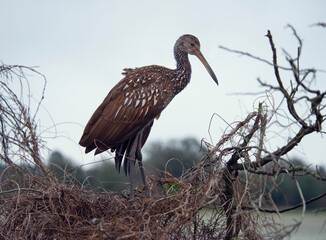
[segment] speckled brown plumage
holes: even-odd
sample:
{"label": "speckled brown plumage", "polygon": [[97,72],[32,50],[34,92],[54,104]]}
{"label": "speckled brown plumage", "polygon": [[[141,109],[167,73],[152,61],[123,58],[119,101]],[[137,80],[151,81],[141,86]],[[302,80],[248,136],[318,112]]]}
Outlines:
{"label": "speckled brown plumage", "polygon": [[191,71],[191,67],[188,58],[188,54],[194,54],[201,60],[215,82],[217,83],[217,78],[200,52],[200,45],[198,39],[191,35],[183,35],[177,41],[174,47],[174,54],[177,64],[177,69],[170,69],[160,66],[154,65],[132,69],[127,67],[122,74],[126,76],[114,86],[94,113],[87,124],[79,143],[81,146],[86,147],[86,153],[96,149],[94,154],[98,154],[109,149],[116,154],[115,161],[118,172],[123,161],[125,175],[130,176],[131,186],[131,191],[130,198],[133,198],[133,175],[132,170],[136,160],[137,160],[140,166],[144,183],[146,186],[145,176],[141,164],[141,149],[147,139],[154,121],[178,93],[183,90],[190,81]]}

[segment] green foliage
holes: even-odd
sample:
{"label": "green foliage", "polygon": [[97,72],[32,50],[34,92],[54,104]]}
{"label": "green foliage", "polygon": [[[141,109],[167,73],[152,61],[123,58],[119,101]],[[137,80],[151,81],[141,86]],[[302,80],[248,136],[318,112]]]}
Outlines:
{"label": "green foliage", "polygon": [[268,107],[270,107],[266,104],[263,105],[258,108],[258,112],[260,112],[264,114],[267,114],[268,110]]}
{"label": "green foliage", "polygon": [[178,192],[179,186],[179,184],[176,184],[168,182],[164,184],[163,187],[163,188],[168,195],[170,194],[174,194]]}

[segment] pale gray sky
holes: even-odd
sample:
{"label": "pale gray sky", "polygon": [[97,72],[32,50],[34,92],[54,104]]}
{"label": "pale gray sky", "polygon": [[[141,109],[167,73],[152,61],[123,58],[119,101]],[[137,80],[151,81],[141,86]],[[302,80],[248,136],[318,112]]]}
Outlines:
{"label": "pale gray sky", "polygon": [[[213,113],[217,113],[230,123],[243,119],[247,111],[252,111],[256,96],[229,95],[232,93],[262,91],[258,86],[257,77],[270,82],[274,80],[272,68],[262,63],[221,50],[220,45],[249,52],[262,58],[271,59],[270,45],[265,35],[270,28],[277,47],[288,49],[294,56],[296,49],[296,42],[286,24],[292,24],[304,41],[304,49],[302,66],[326,69],[325,52],[326,30],[309,26],[318,22],[326,22],[326,1],[281,0],[267,1],[256,0],[250,1],[171,1],[97,1],[0,0],[0,7],[0,60],[6,64],[19,64],[29,66],[39,66],[38,70],[46,76],[47,83],[43,107],[40,112],[40,128],[49,148],[53,150],[59,150],[67,156],[81,163],[85,163],[94,159],[92,155],[84,155],[83,150],[78,144],[83,128],[91,115],[112,87],[122,78],[121,72],[124,67],[137,67],[154,64],[173,68],[175,64],[173,57],[173,46],[177,38],[186,32],[199,37],[202,52],[218,77],[220,85],[217,87],[197,58],[191,56],[192,70],[192,80],[185,90],[176,97],[163,113],[159,121],[155,122],[147,146],[151,141],[192,136],[209,139],[208,128],[210,119]],[[297,154],[314,163],[325,162],[326,148],[326,140],[315,134],[311,136],[300,145]],[[215,117],[212,127],[213,142],[218,140],[227,124]],[[318,74],[318,88],[326,90],[326,74]],[[41,90],[41,81],[37,78],[32,81],[31,86],[36,99],[36,92]],[[279,58],[285,56],[279,50]],[[300,155],[300,151],[304,151],[307,156]]]}

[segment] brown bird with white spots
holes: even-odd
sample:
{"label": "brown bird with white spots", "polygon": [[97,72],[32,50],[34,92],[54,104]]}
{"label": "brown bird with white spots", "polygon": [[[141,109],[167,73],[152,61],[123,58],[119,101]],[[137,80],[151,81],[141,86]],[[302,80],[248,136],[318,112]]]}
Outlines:
{"label": "brown bird with white spots", "polygon": [[130,194],[129,198],[132,202],[134,198],[134,175],[133,171],[136,162],[138,162],[145,189],[146,195],[149,196],[149,192],[143,167],[141,150],[148,137],[155,118],[158,119],[161,113],[178,93],[184,89],[189,82],[191,77],[191,66],[187,54],[196,55],[203,64],[217,85],[218,83],[216,76],[200,51],[200,44],[198,39],[194,36],[188,34],[180,37],[176,42],[174,48],[174,56],[177,64],[176,69],[171,69],[155,65],[148,66],[132,69],[127,67],[122,74],[126,76],[112,88],[102,103],[96,110],[88,122],[79,143],[81,146],[86,147],[85,152],[87,153],[95,149],[95,155],[103,152],[109,149],[115,153],[115,161],[116,169],[120,172],[122,161],[125,174],[130,177]]}

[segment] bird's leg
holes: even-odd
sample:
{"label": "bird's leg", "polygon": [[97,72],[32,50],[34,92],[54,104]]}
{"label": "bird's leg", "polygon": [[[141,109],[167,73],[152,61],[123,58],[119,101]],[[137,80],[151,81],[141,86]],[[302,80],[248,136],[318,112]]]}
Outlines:
{"label": "bird's leg", "polygon": [[139,136],[139,133],[135,138],[131,140],[130,144],[132,145],[130,147],[129,145],[127,156],[128,158],[124,161],[127,161],[127,167],[126,172],[129,173],[130,183],[130,195],[129,200],[132,202],[134,202],[134,190],[135,184],[134,173],[134,169],[136,158],[136,154]]}
{"label": "bird's leg", "polygon": [[133,204],[134,200],[134,170],[133,166],[130,166],[132,164],[130,161],[129,165],[130,169],[129,175],[130,181],[130,194],[129,198],[130,202],[132,202]]}
{"label": "bird's leg", "polygon": [[141,174],[142,179],[144,186],[145,193],[148,198],[150,197],[148,184],[147,183],[145,174],[144,169],[142,163],[142,155],[141,151],[142,145],[143,136],[143,132],[145,128],[139,133],[138,141],[137,142],[136,159],[137,159]]}
{"label": "bird's leg", "polygon": [[142,156],[140,148],[137,148],[137,150],[136,155],[140,170],[142,178],[143,184],[144,184],[144,188],[146,196],[147,197],[149,198],[150,197],[148,184],[147,183],[145,174],[144,169],[142,163]]}

